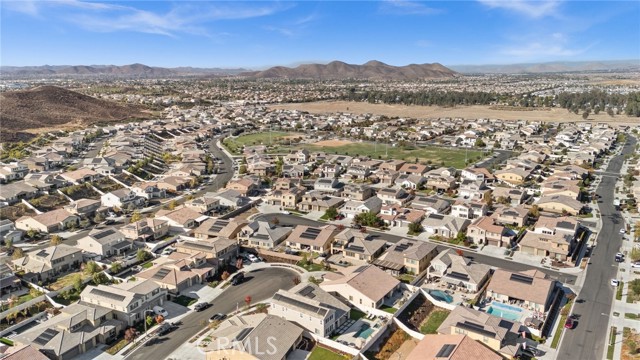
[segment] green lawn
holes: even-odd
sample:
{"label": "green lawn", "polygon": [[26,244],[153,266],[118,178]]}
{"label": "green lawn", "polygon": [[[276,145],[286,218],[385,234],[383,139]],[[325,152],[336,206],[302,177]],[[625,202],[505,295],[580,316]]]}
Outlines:
{"label": "green lawn", "polygon": [[324,348],[316,346],[307,359],[310,360],[347,360],[347,357]]}
{"label": "green lawn", "polygon": [[424,334],[436,334],[437,330],[447,317],[449,314],[449,310],[433,310],[429,315],[421,327],[420,332]]}
{"label": "green lawn", "polygon": [[483,157],[483,151],[436,147],[432,146],[422,147],[406,146],[408,147],[395,147],[366,142],[362,142],[333,147],[312,145],[312,144],[303,146],[311,151],[324,151],[328,154],[341,154],[353,156],[358,155],[367,155],[373,158],[378,158],[385,159],[389,158],[403,160],[413,162],[417,157],[419,161],[430,161],[435,164],[439,164],[443,161],[446,166],[450,166],[461,169],[466,167],[465,157],[474,162]]}
{"label": "green lawn", "polygon": [[259,145],[269,145],[275,143],[277,140],[289,135],[294,135],[294,133],[282,132],[276,131],[270,132],[266,132],[256,133],[252,134],[242,135],[236,138],[229,138],[225,139],[223,143],[231,153],[240,154],[244,145],[248,146]]}
{"label": "green lawn", "polygon": [[172,300],[174,302],[178,304],[182,305],[186,307],[191,305],[197,302],[197,299],[189,297],[184,295],[181,295],[176,298]]}
{"label": "green lawn", "polygon": [[310,272],[317,271],[321,271],[324,269],[323,265],[314,263],[307,264],[303,265],[302,262],[303,261],[301,261],[296,264],[299,266]]}
{"label": "green lawn", "polygon": [[388,306],[384,305],[379,309],[387,313],[394,314],[396,313],[398,309]]}
{"label": "green lawn", "polygon": [[560,318],[559,323],[553,338],[551,345],[552,348],[557,349],[561,336],[562,333],[564,329],[564,325],[566,321],[567,316],[563,314]]}
{"label": "green lawn", "polygon": [[74,283],[75,277],[79,273],[84,281],[92,276],[80,271],[77,272],[68,274],[60,278],[55,282],[49,285],[48,288],[51,290],[55,291],[63,288]]}
{"label": "green lawn", "polygon": [[141,265],[142,268],[147,269],[151,268],[153,266],[153,262],[151,261],[150,261],[146,263]]}
{"label": "green lawn", "polygon": [[357,320],[366,316],[367,315],[363,312],[356,309],[352,309],[350,312],[349,318],[352,320]]}
{"label": "green lawn", "polygon": [[623,289],[624,285],[624,282],[620,281],[616,290],[616,300],[621,300],[622,298]]}
{"label": "green lawn", "polygon": [[616,339],[617,333],[616,335],[617,329],[616,327],[611,327],[611,331],[609,340],[609,344],[607,350],[607,355],[606,359],[612,360],[613,358],[615,346]]}

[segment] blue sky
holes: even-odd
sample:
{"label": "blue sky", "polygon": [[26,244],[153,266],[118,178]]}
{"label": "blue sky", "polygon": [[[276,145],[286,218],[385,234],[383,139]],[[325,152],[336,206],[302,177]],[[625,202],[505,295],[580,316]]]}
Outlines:
{"label": "blue sky", "polygon": [[439,62],[445,65],[476,64],[501,64],[531,62],[640,59],[640,1],[502,0],[455,1],[317,1],[243,2],[129,1],[125,2],[65,0],[51,1],[0,1],[0,64],[7,65],[116,64],[142,63],[153,66],[236,67],[259,68],[268,66],[339,60],[351,63],[362,63],[373,59],[396,65]]}

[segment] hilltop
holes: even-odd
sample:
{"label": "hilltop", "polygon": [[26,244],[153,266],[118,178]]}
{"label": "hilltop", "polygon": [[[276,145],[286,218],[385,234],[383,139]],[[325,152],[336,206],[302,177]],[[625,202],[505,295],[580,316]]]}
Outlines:
{"label": "hilltop", "polygon": [[247,70],[242,68],[236,69],[208,68],[178,67],[174,68],[154,67],[137,63],[136,64],[124,65],[120,66],[114,65],[57,65],[53,66],[49,65],[37,66],[4,66],[0,67],[0,71],[3,77],[38,76],[89,76],[123,77],[128,78],[134,77],[147,78],[170,77],[195,76],[210,75],[233,75]]}
{"label": "hilltop", "polygon": [[0,102],[2,109],[0,113],[0,126],[2,130],[0,141],[12,141],[25,135],[23,131],[32,129],[47,128],[53,128],[63,126],[85,126],[100,123],[118,122],[120,121],[149,118],[149,114],[144,112],[144,108],[139,106],[125,105],[95,98],[54,86],[41,86],[32,89],[0,93]]}
{"label": "hilltop", "polygon": [[386,80],[415,80],[431,78],[446,78],[456,76],[455,72],[438,63],[430,64],[412,64],[404,66],[393,66],[377,61],[370,61],[362,65],[350,64],[339,61],[334,61],[327,64],[305,64],[293,68],[278,66],[261,71],[247,72],[238,75],[255,78],[283,78],[306,79],[363,79]]}

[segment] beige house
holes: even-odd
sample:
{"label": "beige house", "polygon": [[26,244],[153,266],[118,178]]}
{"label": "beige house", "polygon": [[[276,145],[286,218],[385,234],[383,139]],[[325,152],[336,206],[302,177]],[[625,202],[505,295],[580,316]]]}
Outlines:
{"label": "beige house", "polygon": [[195,228],[197,224],[196,220],[202,218],[202,214],[188,207],[183,207],[172,210],[161,210],[156,213],[156,218],[167,221],[169,226],[169,231],[172,233],[188,233],[192,231],[191,229]]}
{"label": "beige house", "polygon": [[237,241],[223,238],[219,238],[212,241],[198,240],[194,238],[191,240],[187,240],[174,244],[178,252],[193,255],[204,254],[207,260],[215,264],[219,267],[234,262],[238,256],[238,252],[239,250]]}
{"label": "beige house", "polygon": [[496,224],[508,225],[512,225],[520,227],[527,225],[529,221],[529,209],[528,209],[521,205],[515,207],[503,206],[497,207],[491,217],[493,218]]}
{"label": "beige house", "polygon": [[383,305],[385,300],[390,299],[400,287],[400,281],[373,265],[365,265],[363,266],[355,266],[343,269],[340,273],[333,273],[325,275],[325,280],[320,284],[320,288],[339,297],[347,300],[356,307],[363,310],[372,309],[376,309]]}
{"label": "beige house", "polygon": [[275,315],[297,324],[315,335],[322,337],[329,337],[342,325],[349,319],[350,307],[316,285],[312,283],[302,283],[289,290],[279,290],[272,298],[268,311],[269,315]]}
{"label": "beige house", "polygon": [[544,196],[539,199],[537,203],[538,206],[541,211],[563,214],[575,215],[579,214],[584,205],[574,198],[563,195],[553,195],[551,196]]}
{"label": "beige house", "polygon": [[287,238],[286,243],[290,248],[305,251],[313,252],[322,254],[329,252],[332,240],[333,241],[337,231],[336,227],[332,225],[326,225],[321,227],[317,227],[304,225],[297,225]]}
{"label": "beige house", "polygon": [[511,240],[514,238],[515,234],[507,228],[501,225],[496,225],[493,218],[484,216],[478,219],[475,222],[468,226],[467,237],[469,239],[474,243],[480,245],[491,245],[501,247],[511,247]]}
{"label": "beige house", "polygon": [[183,291],[192,286],[204,283],[206,279],[215,274],[215,269],[213,265],[207,261],[206,256],[202,253],[192,255],[190,254],[175,252],[170,255],[169,258],[160,258],[154,261],[154,266],[137,274],[137,278],[148,279],[154,282],[159,286],[172,294],[178,295]]}
{"label": "beige house", "polygon": [[406,239],[402,239],[387,249],[385,253],[372,263],[384,270],[389,272],[394,275],[398,275],[402,272],[416,275],[421,273],[426,270],[430,263],[437,253],[437,248],[435,244],[428,242]]}
{"label": "beige house", "polygon": [[122,255],[131,249],[133,245],[131,241],[129,241],[123,233],[111,227],[100,229],[91,230],[88,235],[78,240],[76,246],[84,251],[84,252],[96,254],[106,257]]}
{"label": "beige house", "polygon": [[510,168],[508,169],[499,170],[494,173],[496,178],[502,181],[512,184],[516,185],[523,184],[527,180],[531,173],[531,170],[526,170],[522,168]]}
{"label": "beige house", "polygon": [[304,194],[301,201],[298,205],[298,209],[302,211],[316,211],[323,212],[330,208],[338,208],[345,202],[344,198],[336,197],[325,195],[317,191],[312,191],[312,192]]}
{"label": "beige house", "polygon": [[295,209],[300,202],[301,202],[306,191],[304,188],[298,187],[293,187],[288,189],[278,189],[274,190],[267,196],[266,200],[268,204],[282,207]]}
{"label": "beige house", "polygon": [[556,287],[556,281],[548,279],[547,275],[538,270],[532,270],[518,273],[500,269],[496,269],[488,286],[486,296],[498,301],[545,313],[550,308]]}
{"label": "beige house", "polygon": [[520,250],[524,253],[545,257],[549,257],[558,261],[566,261],[568,258],[575,244],[575,239],[572,234],[558,232],[554,234],[544,234],[528,231],[521,239],[519,243]]}
{"label": "beige house", "polygon": [[384,251],[386,240],[374,238],[368,234],[352,228],[346,228],[335,236],[334,240],[331,245],[331,253],[336,254],[340,253],[346,261],[351,261],[355,263],[372,262]]}
{"label": "beige house", "polygon": [[229,181],[225,188],[237,191],[244,196],[252,196],[258,191],[258,187],[251,179],[245,178],[241,178],[241,179]]}
{"label": "beige house", "polygon": [[194,230],[194,237],[201,239],[210,239],[222,238],[235,239],[241,231],[243,227],[247,225],[247,222],[242,220],[233,220],[219,219],[211,218],[213,219],[208,219],[201,223],[199,227]]}
{"label": "beige house", "polygon": [[64,209],[57,209],[42,214],[31,216],[24,216],[16,220],[15,224],[16,228],[24,231],[35,230],[44,233],[51,233],[65,230],[74,226],[78,225],[79,217]]}
{"label": "beige house", "polygon": [[502,360],[503,357],[484,345],[468,336],[460,334],[452,334],[450,335],[426,335],[408,355],[407,360]]}
{"label": "beige house", "polygon": [[472,339],[477,341],[502,355],[506,358],[511,359],[519,352],[521,345],[526,339],[521,338],[521,333],[524,328],[521,323],[512,321],[463,306],[457,306],[447,317],[437,330],[437,334],[448,335],[465,335]]}
{"label": "beige house", "polygon": [[441,284],[446,284],[460,290],[475,293],[479,291],[489,278],[491,269],[488,265],[473,262],[469,259],[463,256],[458,255],[454,250],[449,249],[440,253],[432,260],[428,269],[428,278],[431,279],[437,278],[441,279]]}
{"label": "beige house", "polygon": [[147,218],[126,225],[120,228],[120,230],[128,239],[146,241],[158,240],[167,235],[169,230],[169,224],[167,220],[152,218]]}
{"label": "beige house", "polygon": [[27,252],[26,256],[12,261],[13,265],[17,270],[21,270],[25,273],[22,277],[26,280],[36,283],[39,281],[45,282],[54,279],[58,276],[80,267],[83,260],[81,250],[64,244],[52,246],[43,249]]}
{"label": "beige house", "polygon": [[266,221],[253,221],[242,228],[238,235],[238,240],[240,244],[258,248],[262,248],[269,249],[274,248],[288,237],[292,230],[290,227],[278,227]]}

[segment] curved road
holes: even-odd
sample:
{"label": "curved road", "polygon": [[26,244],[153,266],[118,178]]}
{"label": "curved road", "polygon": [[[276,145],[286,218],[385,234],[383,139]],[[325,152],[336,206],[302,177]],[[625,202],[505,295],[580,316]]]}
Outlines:
{"label": "curved road", "polygon": [[294,285],[294,278],[299,274],[289,269],[277,267],[270,267],[256,270],[246,274],[246,281],[239,285],[227,287],[213,302],[213,306],[201,312],[191,312],[180,321],[182,325],[168,335],[157,338],[154,342],[142,345],[124,358],[131,360],[164,359],[207,326],[209,317],[217,313],[231,313],[238,307],[244,306],[244,300],[246,296],[251,296],[253,304],[270,298],[280,289],[291,289]]}
{"label": "curved road", "polygon": [[[478,263],[482,263],[512,271],[526,271],[534,268],[547,274],[553,279],[558,280],[566,284],[575,284],[576,276],[572,274],[568,274],[545,268],[535,267],[510,260],[485,255],[472,251],[463,250],[463,255],[471,258]],[[280,226],[292,226],[300,225],[323,226],[328,223],[313,220],[293,215],[289,215],[278,213],[273,213],[269,214],[264,214],[256,216],[253,220],[270,221],[277,217]],[[368,228],[367,230],[372,236],[381,238],[391,243],[395,243],[404,238],[412,239],[409,237],[399,236],[391,234],[373,231]],[[435,243],[439,252],[455,247],[450,247],[440,243]]]}
{"label": "curved road", "polygon": [[[615,254],[619,251],[622,244],[622,238],[619,231],[624,226],[624,222],[619,212],[613,205],[614,193],[617,177],[603,176],[596,192],[603,201],[598,205],[602,216],[602,228],[598,235],[596,248],[593,250],[583,287],[578,296],[585,301],[574,305],[573,314],[580,316],[573,330],[566,331],[558,352],[558,359],[600,360],[605,350],[605,343],[608,330],[608,325],[615,289],[610,284],[610,280],[616,277],[618,265],[614,261]],[[606,173],[620,174],[625,154],[633,153],[637,139],[629,136],[620,155],[614,156],[610,161]]]}

